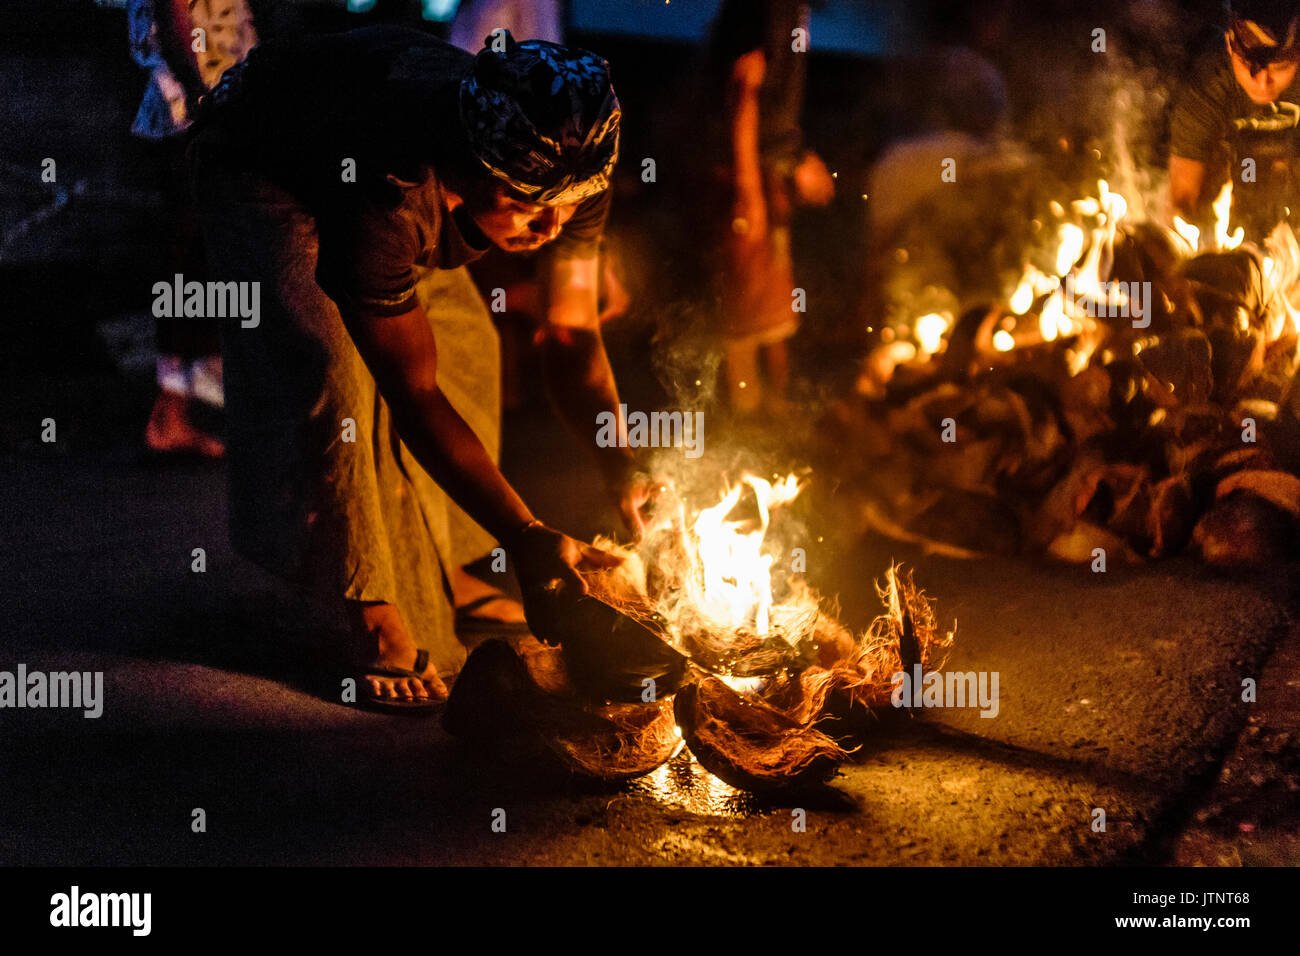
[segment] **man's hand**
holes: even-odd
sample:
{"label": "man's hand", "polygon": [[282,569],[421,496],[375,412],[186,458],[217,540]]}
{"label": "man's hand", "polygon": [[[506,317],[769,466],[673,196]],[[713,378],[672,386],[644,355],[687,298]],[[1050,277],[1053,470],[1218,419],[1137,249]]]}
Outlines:
{"label": "man's hand", "polygon": [[1176,156],[1169,157],[1169,201],[1172,215],[1176,215],[1188,222],[1199,227],[1206,216],[1208,203],[1207,188],[1207,168],[1205,163]]}
{"label": "man's hand", "polygon": [[507,544],[521,585],[527,617],[537,636],[548,643],[556,643],[549,636],[547,622],[557,613],[555,599],[562,598],[573,600],[589,591],[579,572],[585,569],[611,568],[621,564],[622,559],[570,537],[539,522],[535,522],[521,531]]}
{"label": "man's hand", "polygon": [[633,534],[636,541],[641,541],[647,530],[647,507],[652,505],[667,487],[666,483],[659,481],[644,473],[638,473],[628,476],[620,483],[611,489],[617,501],[620,513],[629,532]]}

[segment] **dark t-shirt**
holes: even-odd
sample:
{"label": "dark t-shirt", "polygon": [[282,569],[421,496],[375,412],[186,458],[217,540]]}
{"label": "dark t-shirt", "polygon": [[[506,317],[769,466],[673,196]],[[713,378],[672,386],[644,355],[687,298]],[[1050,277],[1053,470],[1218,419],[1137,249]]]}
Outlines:
{"label": "dark t-shirt", "polygon": [[[1229,58],[1221,43],[1196,59],[1189,80],[1175,94],[1170,115],[1170,154],[1206,164],[1209,184],[1215,192],[1231,178],[1233,189],[1233,218],[1254,230],[1267,230],[1281,218],[1283,207],[1297,208],[1297,161],[1300,156],[1300,82],[1293,82],[1273,104],[1255,104],[1235,80]],[[1254,182],[1243,181],[1243,161],[1254,159]]]}
{"label": "dark t-shirt", "polygon": [[[206,148],[218,149],[228,160],[254,169],[297,197],[316,218],[320,239],[318,282],[340,305],[384,316],[409,310],[415,298],[415,267],[454,268],[482,255],[490,244],[460,207],[450,214],[438,170],[441,163],[460,162],[466,148],[457,112],[457,91],[473,56],[425,33],[397,27],[377,27],[257,46],[240,71],[226,74],[224,99],[200,120],[198,135]],[[583,202],[548,249],[557,257],[595,256],[608,213],[609,190]]]}

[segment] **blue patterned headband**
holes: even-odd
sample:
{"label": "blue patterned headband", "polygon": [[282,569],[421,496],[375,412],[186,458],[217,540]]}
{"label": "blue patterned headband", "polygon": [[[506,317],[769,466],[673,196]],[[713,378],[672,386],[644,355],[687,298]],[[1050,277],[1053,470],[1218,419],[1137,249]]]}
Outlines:
{"label": "blue patterned headband", "polygon": [[606,190],[618,155],[618,135],[621,113],[605,60],[592,53],[537,40],[518,43],[504,30],[504,53],[494,50],[491,36],[460,86],[460,115],[472,149],[485,168],[532,202],[554,205],[578,202]]}

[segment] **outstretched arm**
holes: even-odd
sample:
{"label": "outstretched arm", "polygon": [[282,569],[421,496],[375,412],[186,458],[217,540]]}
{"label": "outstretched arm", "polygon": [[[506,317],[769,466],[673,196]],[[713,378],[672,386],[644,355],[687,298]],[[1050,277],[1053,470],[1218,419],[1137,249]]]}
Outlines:
{"label": "outstretched arm", "polygon": [[735,189],[733,220],[741,234],[757,237],[766,233],[766,211],[759,147],[760,112],[759,107],[759,93],[766,71],[766,60],[762,49],[756,49],[741,56],[733,63],[728,82],[727,101],[730,124],[729,128]]}
{"label": "outstretched arm", "polygon": [[[597,416],[605,412],[613,414],[620,436],[626,433],[615,380],[603,343],[597,309],[599,257],[576,258],[554,257],[547,278],[547,303],[543,362],[550,395],[571,428],[585,440],[595,440]],[[629,528],[638,534],[644,529],[639,509],[652,497],[649,479],[639,473],[634,453],[630,448],[597,448],[599,466]]]}
{"label": "outstretched arm", "polygon": [[399,434],[423,467],[463,509],[511,551],[522,585],[527,589],[557,578],[585,593],[585,587],[574,569],[585,560],[604,565],[617,560],[536,522],[533,515],[493,462],[484,446],[437,385],[437,343],[424,311],[418,307],[394,316],[345,315],[348,331],[393,413]]}
{"label": "outstretched arm", "polygon": [[1171,155],[1169,165],[1169,184],[1172,213],[1193,224],[1199,225],[1206,216],[1209,198],[1206,194],[1206,165],[1202,162]]}

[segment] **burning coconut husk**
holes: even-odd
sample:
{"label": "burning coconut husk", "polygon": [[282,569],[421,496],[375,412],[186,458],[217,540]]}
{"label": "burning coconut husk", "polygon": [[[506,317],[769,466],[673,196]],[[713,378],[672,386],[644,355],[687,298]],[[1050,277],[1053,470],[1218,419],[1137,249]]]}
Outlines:
{"label": "burning coconut husk", "polygon": [[[972,305],[959,320],[935,312],[899,325],[865,363],[859,398],[843,403],[826,419],[827,460],[857,499],[863,527],[946,555],[1047,554],[1068,562],[1093,562],[1100,551],[1117,563],[1167,557],[1191,548],[1212,565],[1262,564],[1296,554],[1300,528],[1276,485],[1244,480],[1220,495],[1215,489],[1233,473],[1264,469],[1294,475],[1300,468],[1300,311],[1300,244],[1284,223],[1258,247],[1228,233],[1229,191],[1214,205],[1220,222],[1206,239],[1182,222],[1174,234],[1149,222],[1130,223],[1124,199],[1101,181],[1096,195],[1053,208],[1055,242],[1037,251],[1004,301]],[[1272,521],[1268,533],[1255,541],[1255,529]]]}
{"label": "burning coconut husk", "polygon": [[489,640],[475,648],[456,680],[442,722],[450,733],[486,744],[507,737],[547,748],[575,773],[607,781],[621,781],[648,773],[669,760],[682,745],[670,699],[640,703],[594,703],[574,691],[563,652],[529,637],[512,645],[502,640]]}
{"label": "burning coconut husk", "polygon": [[892,566],[887,570],[884,583],[877,585],[877,592],[884,606],[884,613],[876,617],[851,656],[836,663],[831,670],[833,691],[841,700],[836,702],[837,713],[863,708],[877,715],[893,711],[892,696],[896,685],[895,674],[911,674],[918,664],[924,673],[941,671],[955,639],[955,628],[945,632],[940,630],[932,603],[914,583],[912,572]]}
{"label": "burning coconut husk", "polygon": [[[548,632],[566,634],[571,646],[549,647],[531,638],[510,645],[492,640],[475,649],[455,684],[444,721],[448,731],[486,741],[514,737],[546,747],[576,773],[608,781],[622,781],[654,770],[685,744],[703,767],[732,786],[760,792],[823,784],[857,744],[850,736],[838,741],[819,726],[834,718],[837,696],[851,708],[887,708],[892,675],[905,667],[937,668],[953,635],[940,636],[931,606],[909,575],[892,566],[879,590],[886,611],[859,640],[836,621],[836,609],[794,574],[772,584],[776,545],[766,541],[773,509],[793,499],[800,487],[793,477],[774,483],[746,475],[713,508],[704,508],[687,523],[685,504],[678,502],[676,522],[654,530],[635,551],[602,539],[598,544],[624,558],[618,568],[584,571],[589,594],[567,605],[578,612],[546,623]],[[736,488],[748,488],[753,499],[746,503]]]}
{"label": "burning coconut husk", "polygon": [[823,783],[831,777],[848,754],[836,741],[808,724],[798,721],[759,698],[745,696],[731,689],[718,677],[702,675],[679,690],[673,710],[686,743],[702,766],[731,786],[755,792],[804,788]]}

